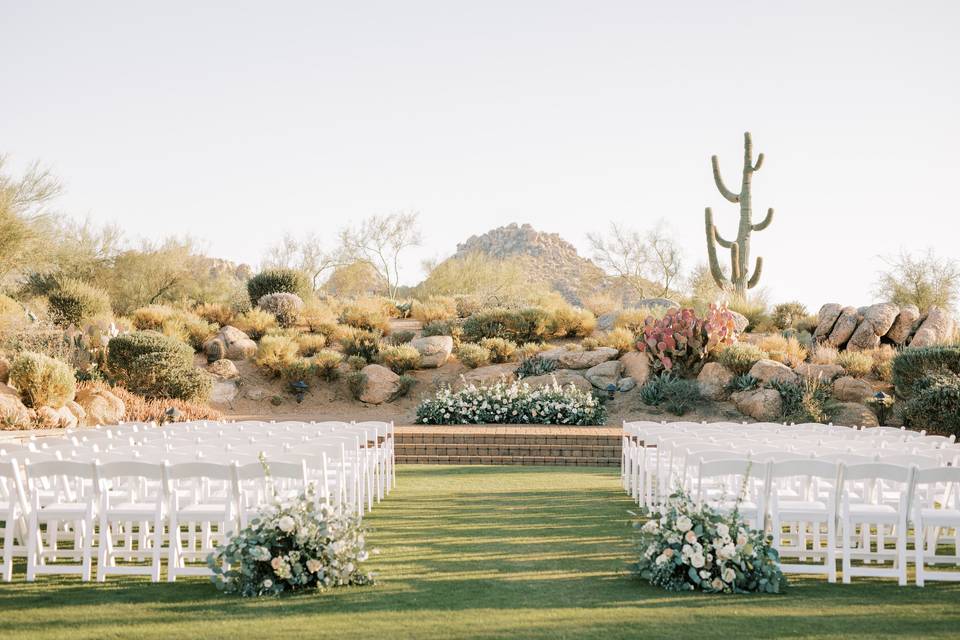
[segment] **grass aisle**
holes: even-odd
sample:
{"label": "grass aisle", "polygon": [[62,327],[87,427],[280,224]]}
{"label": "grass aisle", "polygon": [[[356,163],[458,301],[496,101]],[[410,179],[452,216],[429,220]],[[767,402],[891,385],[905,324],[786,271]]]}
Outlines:
{"label": "grass aisle", "polygon": [[82,584],[74,578],[45,577],[33,584],[0,584],[0,637],[5,638],[374,638],[670,638],[957,637],[960,633],[959,584],[899,588],[891,581],[860,582],[852,585],[827,585],[823,580],[794,578],[787,596],[710,596],[661,592],[631,580],[626,567],[632,552],[628,514],[632,502],[621,493],[616,470],[515,467],[402,467],[397,490],[370,516],[371,542],[383,552],[372,564],[381,577],[377,587],[256,601],[220,596],[206,580],[195,579],[154,586],[138,578],[112,579],[106,584]]}

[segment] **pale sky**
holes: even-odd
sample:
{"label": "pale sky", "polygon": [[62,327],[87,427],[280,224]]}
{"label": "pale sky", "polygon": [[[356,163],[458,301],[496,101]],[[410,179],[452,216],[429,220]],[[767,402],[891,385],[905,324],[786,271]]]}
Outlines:
{"label": "pale sky", "polygon": [[606,2],[511,1],[457,2],[31,2],[0,0],[0,149],[20,166],[35,158],[50,166],[68,186],[60,209],[101,222],[116,221],[134,237],[190,233],[205,242],[209,254],[256,264],[266,247],[288,231],[335,232],[343,223],[398,210],[419,210],[426,244],[406,259],[403,280],[417,283],[421,258],[447,255],[466,237],[515,220],[558,233],[586,252],[585,235],[615,221],[646,229],[664,218],[684,247],[688,267],[705,260],[703,208],[712,205],[722,235],[735,235],[738,208],[722,199],[712,183],[709,156],[718,153],[728,186],[739,185],[743,131],[749,130],[767,162],[753,180],[756,220],[771,206],[778,211],[771,227],[753,236],[753,251],[767,262],[761,283],[776,301],[800,299],[814,310],[826,301],[867,304],[882,254],[931,247],[942,256],[960,257],[960,2]]}

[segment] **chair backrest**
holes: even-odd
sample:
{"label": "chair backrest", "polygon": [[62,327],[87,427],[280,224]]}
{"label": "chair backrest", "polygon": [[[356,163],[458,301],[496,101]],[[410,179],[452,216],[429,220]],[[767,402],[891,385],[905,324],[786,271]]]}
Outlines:
{"label": "chair backrest", "polygon": [[206,478],[218,480],[232,480],[233,476],[231,465],[206,462],[183,462],[175,464],[168,465],[166,471],[168,479],[175,480],[193,478]]}

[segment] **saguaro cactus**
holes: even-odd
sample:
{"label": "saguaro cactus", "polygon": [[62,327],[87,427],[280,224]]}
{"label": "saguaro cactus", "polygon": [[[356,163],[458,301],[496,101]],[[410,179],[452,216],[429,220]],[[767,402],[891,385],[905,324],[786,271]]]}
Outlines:
{"label": "saguaro cactus", "polygon": [[[740,221],[736,241],[728,241],[720,236],[713,221],[713,215],[710,206],[705,209],[705,222],[709,263],[712,275],[719,287],[726,289],[733,289],[735,295],[740,298],[745,297],[747,290],[754,287],[759,281],[762,271],[763,261],[762,257],[757,257],[753,275],[748,277],[750,257],[750,241],[752,232],[766,229],[772,221],[774,211],[771,207],[762,221],[755,225],[752,221],[751,183],[753,174],[761,168],[765,156],[761,152],[754,163],[753,158],[751,134],[747,131],[744,135],[744,161],[740,193],[731,192],[724,184],[719,169],[718,158],[715,154],[711,159],[714,179],[717,187],[723,197],[730,202],[740,204]],[[721,269],[717,256],[717,245],[730,250],[731,260],[731,272],[729,281]]]}

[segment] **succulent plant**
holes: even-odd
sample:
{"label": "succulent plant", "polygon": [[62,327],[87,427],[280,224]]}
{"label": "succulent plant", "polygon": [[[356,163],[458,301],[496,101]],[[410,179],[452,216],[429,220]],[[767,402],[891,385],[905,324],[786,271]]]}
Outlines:
{"label": "succulent plant", "polygon": [[645,320],[641,338],[637,345],[639,351],[646,354],[653,372],[668,371],[688,375],[697,373],[710,353],[736,340],[736,331],[733,315],[723,306],[711,306],[706,318],[699,318],[692,308],[670,309],[663,318],[657,319],[651,316]]}
{"label": "succulent plant", "polygon": [[557,361],[536,355],[523,359],[515,372],[517,378],[521,379],[526,377],[530,377],[548,374],[557,368]]}

